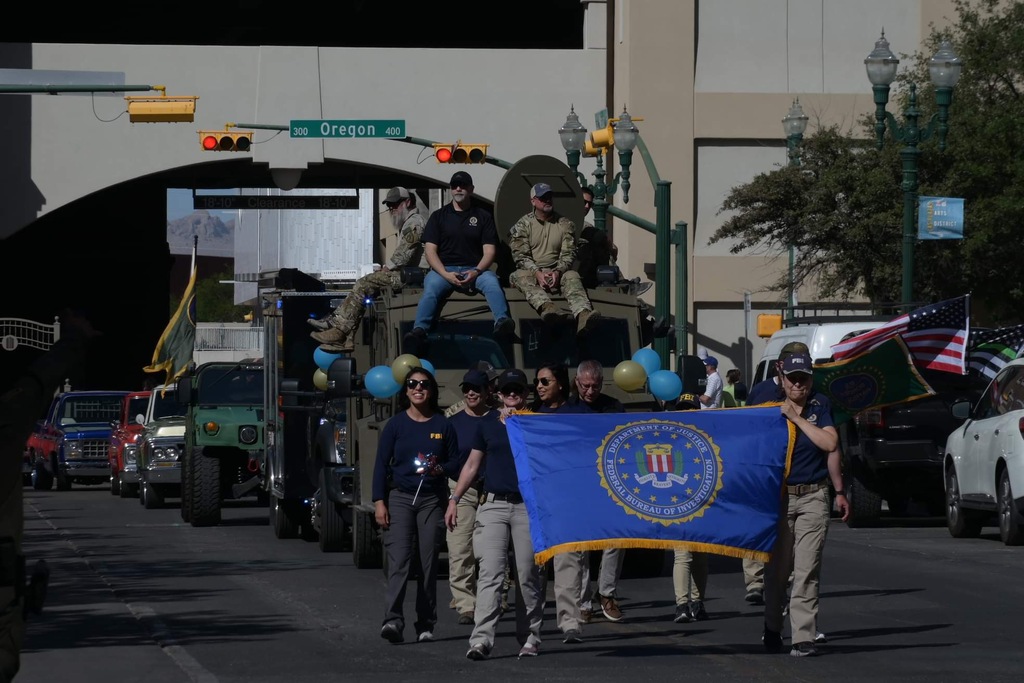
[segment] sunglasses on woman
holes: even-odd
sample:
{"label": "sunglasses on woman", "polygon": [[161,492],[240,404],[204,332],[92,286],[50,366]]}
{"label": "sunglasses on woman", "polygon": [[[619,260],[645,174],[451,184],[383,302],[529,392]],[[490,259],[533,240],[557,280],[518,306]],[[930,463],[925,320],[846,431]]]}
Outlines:
{"label": "sunglasses on woman", "polygon": [[552,378],[548,378],[538,378],[534,381],[542,386],[546,387],[556,381]]}
{"label": "sunglasses on woman", "polygon": [[405,381],[405,386],[410,389],[429,389],[431,388],[429,380],[421,379],[409,379]]}

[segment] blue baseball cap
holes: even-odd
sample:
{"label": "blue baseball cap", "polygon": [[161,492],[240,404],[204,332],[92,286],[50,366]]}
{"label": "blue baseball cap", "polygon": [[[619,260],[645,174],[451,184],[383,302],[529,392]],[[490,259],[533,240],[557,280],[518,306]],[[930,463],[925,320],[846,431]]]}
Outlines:
{"label": "blue baseball cap", "polygon": [[717,368],[719,364],[718,359],[710,355],[703,359],[704,364],[708,366],[712,366]]}
{"label": "blue baseball cap", "polygon": [[552,189],[550,185],[546,183],[538,183],[532,186],[530,195],[532,199],[533,198],[542,197],[552,192]]}
{"label": "blue baseball cap", "polygon": [[788,375],[798,373],[813,374],[812,361],[809,354],[797,353],[786,357],[783,361],[782,370],[783,374]]}

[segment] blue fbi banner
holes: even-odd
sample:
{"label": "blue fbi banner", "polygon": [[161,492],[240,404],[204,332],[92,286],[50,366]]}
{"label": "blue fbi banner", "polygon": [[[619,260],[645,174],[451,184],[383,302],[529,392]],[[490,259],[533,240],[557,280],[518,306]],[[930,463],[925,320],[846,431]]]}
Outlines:
{"label": "blue fbi banner", "polygon": [[918,238],[922,240],[949,239],[963,239],[964,221],[964,200],[960,198],[932,197],[921,196],[919,200],[918,217],[919,231]]}

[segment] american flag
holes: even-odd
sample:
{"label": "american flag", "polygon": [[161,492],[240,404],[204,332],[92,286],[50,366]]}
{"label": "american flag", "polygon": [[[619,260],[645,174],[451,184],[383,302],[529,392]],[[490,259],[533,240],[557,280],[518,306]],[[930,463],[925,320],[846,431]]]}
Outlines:
{"label": "american flag", "polygon": [[874,348],[886,340],[895,336],[901,336],[912,355],[915,365],[928,369],[965,374],[969,328],[969,295],[963,295],[956,298],[925,306],[898,317],[880,327],[832,346],[831,350],[836,361],[861,354]]}
{"label": "american flag", "polygon": [[968,357],[969,367],[985,377],[992,379],[1009,361],[1019,357],[1024,348],[1024,323],[1019,325],[1004,327],[976,332],[972,330],[969,338]]}

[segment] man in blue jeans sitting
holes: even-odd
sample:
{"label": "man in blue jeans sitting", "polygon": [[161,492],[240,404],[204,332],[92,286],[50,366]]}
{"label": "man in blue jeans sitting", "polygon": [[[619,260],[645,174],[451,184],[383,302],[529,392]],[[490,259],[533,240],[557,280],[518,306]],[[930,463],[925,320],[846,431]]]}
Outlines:
{"label": "man in blue jeans sitting", "polygon": [[426,259],[431,269],[424,278],[423,293],[417,307],[414,327],[405,337],[406,352],[418,355],[444,301],[456,290],[467,293],[482,292],[495,319],[494,334],[507,334],[513,331],[514,323],[509,316],[509,307],[499,280],[490,268],[497,254],[498,236],[492,215],[484,208],[473,206],[471,199],[474,187],[470,174],[459,170],[450,179],[452,201],[431,214],[425,226],[422,238]]}

